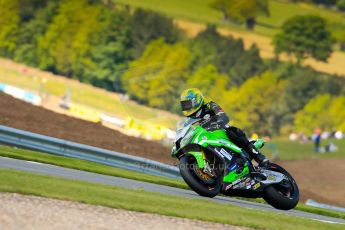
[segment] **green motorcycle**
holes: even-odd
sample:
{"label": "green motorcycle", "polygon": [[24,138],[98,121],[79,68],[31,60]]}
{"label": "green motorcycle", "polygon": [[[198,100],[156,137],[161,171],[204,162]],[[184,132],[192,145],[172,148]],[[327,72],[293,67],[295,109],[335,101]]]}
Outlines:
{"label": "green motorcycle", "polygon": [[[179,169],[182,177],[192,190],[202,196],[210,197],[214,197],[220,193],[230,196],[237,196],[251,198],[256,198],[261,197],[272,206],[278,209],[287,210],[294,208],[297,204],[299,200],[299,189],[294,179],[287,171],[277,164],[271,163],[268,169],[253,165],[248,154],[229,140],[224,130],[220,129],[211,129],[209,120],[187,118],[178,128],[172,151],[172,156],[179,159]],[[258,150],[264,146],[263,139],[252,140],[252,142]]]}

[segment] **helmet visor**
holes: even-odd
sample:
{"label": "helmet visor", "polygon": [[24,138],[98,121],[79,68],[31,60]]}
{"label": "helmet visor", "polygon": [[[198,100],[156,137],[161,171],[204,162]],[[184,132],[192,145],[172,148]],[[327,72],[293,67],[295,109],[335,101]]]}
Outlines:
{"label": "helmet visor", "polygon": [[185,101],[181,101],[181,105],[182,111],[188,111],[192,109],[193,109],[193,104],[192,100],[187,100]]}

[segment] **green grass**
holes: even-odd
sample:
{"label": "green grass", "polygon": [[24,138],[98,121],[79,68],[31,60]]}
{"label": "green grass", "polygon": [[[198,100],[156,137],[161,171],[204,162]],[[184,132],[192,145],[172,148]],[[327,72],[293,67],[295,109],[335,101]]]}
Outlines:
{"label": "green grass", "polygon": [[175,128],[175,125],[179,118],[177,116],[164,111],[158,110],[141,105],[138,104],[132,101],[122,101],[118,94],[107,92],[104,90],[74,81],[62,78],[54,77],[50,74],[42,71],[26,75],[21,72],[20,66],[12,63],[15,67],[11,67],[7,66],[8,60],[0,59],[0,83],[8,84],[32,91],[38,92],[43,79],[47,79],[44,85],[44,92],[60,98],[66,94],[66,89],[69,88],[72,96],[72,102],[78,103],[99,111],[109,113],[122,118],[133,117],[137,119],[148,121],[166,126],[171,128]]}
{"label": "green grass", "polygon": [[15,171],[13,170],[0,170],[0,191],[34,195],[59,199],[76,201],[84,203],[109,207],[151,213],[156,213],[164,215],[188,218],[254,228],[261,229],[321,229],[331,229],[343,229],[342,225],[323,223],[311,220],[283,215],[270,212],[247,209],[225,204],[217,203],[199,199],[189,199],[178,197],[147,192],[140,190],[132,190],[115,187],[53,177]]}
{"label": "green grass", "polygon": [[[274,139],[266,143],[263,149],[263,153],[267,154],[267,156],[271,158],[278,153],[279,160],[295,160],[310,159],[315,156],[314,149],[314,145],[312,141],[306,144],[302,144],[297,141],[290,141],[286,139]],[[316,156],[321,159],[332,158],[345,158],[345,140],[340,140],[332,139],[330,140],[321,140],[321,146],[325,146],[327,143],[331,142],[335,144],[338,148],[338,152],[326,153],[321,153]]]}
{"label": "green grass", "polygon": [[0,145],[0,156],[18,159],[38,162],[50,164],[75,169],[108,175],[143,181],[158,184],[166,185],[174,187],[183,188],[187,188],[187,185],[181,180],[177,180],[146,174],[118,168],[78,159],[60,156],[44,153],[21,149],[13,147],[5,146]]}
{"label": "green grass", "polygon": [[[324,209],[316,207],[310,206],[300,203],[294,208],[294,209],[306,212],[322,215],[336,218],[345,219],[345,212],[337,211],[328,209]],[[248,198],[238,197],[237,199],[249,201],[251,202],[262,203],[266,204],[266,203],[263,198],[258,198],[252,199],[254,198]]]}
{"label": "green grass", "polygon": [[323,209],[315,207],[309,206],[302,204],[298,204],[298,207],[297,205],[296,209],[301,211],[313,213],[321,215],[333,217],[338,218],[345,219],[345,212],[336,211],[332,210]]}
{"label": "green grass", "polygon": [[[98,173],[101,174],[126,178],[137,180],[144,181],[152,183],[165,185],[174,187],[188,189],[187,185],[182,181],[174,180],[140,173],[99,164],[87,161],[59,156],[44,153],[21,149],[5,146],[0,146],[0,156],[8,157],[12,158],[32,161],[51,164],[69,168]],[[308,206],[303,204],[299,204],[296,209],[317,214],[328,216],[345,219],[345,213],[317,208]],[[244,199],[250,201],[264,203],[263,199]]]}
{"label": "green grass", "polygon": [[209,0],[190,0],[186,1],[182,0],[169,0],[165,1],[157,0],[113,0],[117,3],[120,3],[151,10],[163,13],[171,17],[188,20],[196,22],[207,23],[219,23],[221,18],[222,18],[222,14],[219,12],[210,8],[208,5]]}
{"label": "green grass", "polygon": [[[208,6],[209,0],[171,0],[167,1],[153,0],[116,0],[117,3],[127,4],[131,6],[149,9],[160,12],[174,18],[187,20],[202,23],[211,23],[230,28],[233,30],[244,31],[243,26],[230,25],[227,23],[222,22],[222,14]],[[328,10],[309,4],[301,4],[291,3],[284,1],[270,0],[270,17],[261,16],[257,19],[259,23],[255,29],[256,33],[271,37],[276,33],[284,21],[293,16],[307,14],[317,14],[327,19],[332,24],[341,24],[345,27],[345,18],[343,14],[332,10]]]}

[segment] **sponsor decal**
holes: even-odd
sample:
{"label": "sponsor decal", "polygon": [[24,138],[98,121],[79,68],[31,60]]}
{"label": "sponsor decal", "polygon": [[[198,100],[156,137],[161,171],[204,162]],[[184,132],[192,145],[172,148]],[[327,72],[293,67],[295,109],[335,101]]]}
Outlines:
{"label": "sponsor decal", "polygon": [[227,155],[232,159],[231,153],[230,155],[225,149],[221,148],[220,152],[225,155]]}
{"label": "sponsor decal", "polygon": [[230,168],[230,172],[231,171],[235,170],[238,166],[239,165],[235,164]]}
{"label": "sponsor decal", "polygon": [[224,159],[225,158],[223,154],[221,154],[217,149],[213,149],[220,155],[220,157]]}
{"label": "sponsor decal", "polygon": [[214,150],[223,158],[227,158],[230,162],[232,158],[232,156],[226,152],[226,154],[224,154],[224,151],[222,152],[217,149]]}
{"label": "sponsor decal", "polygon": [[258,183],[254,185],[253,188],[255,190],[259,188],[261,186],[260,183]]}
{"label": "sponsor decal", "polygon": [[254,181],[250,180],[252,179],[248,177],[246,178],[241,178],[236,180],[225,187],[225,190],[231,189],[242,188],[246,187],[248,189],[250,188],[252,184],[250,184]]}
{"label": "sponsor decal", "polygon": [[251,188],[253,180],[252,182],[251,178],[248,177],[245,181],[245,184],[247,189]]}
{"label": "sponsor decal", "polygon": [[233,186],[234,189],[238,188],[242,188],[246,186],[245,183],[246,182],[242,182],[240,183],[239,183]]}
{"label": "sponsor decal", "polygon": [[233,184],[230,184],[226,186],[225,190],[227,190],[232,188]]}
{"label": "sponsor decal", "polygon": [[275,176],[270,175],[266,178],[269,180],[274,181],[276,180],[276,177]]}
{"label": "sponsor decal", "polygon": [[231,154],[229,154],[226,150],[225,151],[222,147],[220,151],[217,150],[218,154],[219,153],[230,161],[232,160],[232,158]]}
{"label": "sponsor decal", "polygon": [[231,183],[234,185],[242,181],[240,180],[242,179],[238,179],[233,182]]}
{"label": "sponsor decal", "polygon": [[234,189],[240,188],[239,187],[239,183],[238,185],[234,185],[233,188]]}

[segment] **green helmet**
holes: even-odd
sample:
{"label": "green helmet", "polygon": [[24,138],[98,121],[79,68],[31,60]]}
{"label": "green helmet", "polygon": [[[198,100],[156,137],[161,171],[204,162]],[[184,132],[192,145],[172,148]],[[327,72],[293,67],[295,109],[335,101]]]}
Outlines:
{"label": "green helmet", "polygon": [[204,103],[204,97],[200,90],[196,88],[191,88],[183,91],[180,98],[181,106],[183,115],[188,116],[192,115],[200,109]]}

